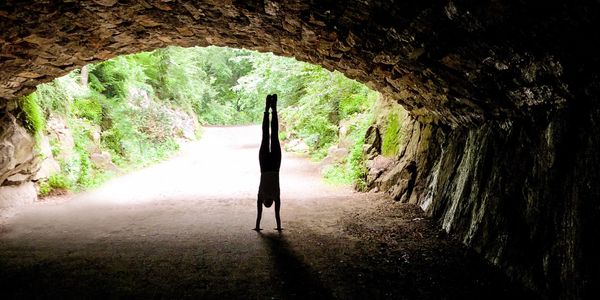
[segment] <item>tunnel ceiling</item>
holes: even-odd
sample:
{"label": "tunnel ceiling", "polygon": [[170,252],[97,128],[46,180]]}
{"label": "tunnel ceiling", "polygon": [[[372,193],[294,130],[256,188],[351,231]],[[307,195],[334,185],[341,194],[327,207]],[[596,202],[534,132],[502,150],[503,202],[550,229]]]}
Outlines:
{"label": "tunnel ceiling", "polygon": [[376,89],[406,106],[414,116],[425,122],[433,121],[453,126],[509,117],[527,117],[531,112],[552,110],[573,100],[576,90],[593,83],[596,77],[586,75],[598,65],[596,55],[598,5],[564,7],[547,1],[540,6],[528,0],[526,4],[516,1],[357,1],[307,1],[295,0],[273,1],[202,1],[150,0],[36,1],[8,0],[0,3],[0,107],[14,98],[31,92],[37,84],[49,81],[83,65],[118,55],[150,50],[171,45],[188,47],[214,45],[246,48],[289,56],[337,70]]}

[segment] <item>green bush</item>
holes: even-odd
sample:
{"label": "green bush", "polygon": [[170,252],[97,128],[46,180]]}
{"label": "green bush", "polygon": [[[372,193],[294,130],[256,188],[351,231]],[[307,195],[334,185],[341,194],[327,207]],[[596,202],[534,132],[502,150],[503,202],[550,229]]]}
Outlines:
{"label": "green bush", "polygon": [[280,131],[282,132],[279,132],[278,136],[280,141],[285,141],[287,138],[287,133],[284,131]]}
{"label": "green bush", "polygon": [[356,142],[352,148],[350,154],[348,161],[349,176],[356,189],[363,192],[366,188],[366,178],[368,170],[364,162],[363,143],[364,145],[364,135],[363,138]]}
{"label": "green bush", "polygon": [[[93,134],[99,130],[101,151],[109,152],[115,164],[125,170],[147,165],[170,157],[179,147],[176,139],[181,133],[177,126],[173,111],[187,113],[200,123],[214,125],[259,123],[263,115],[265,95],[277,93],[280,122],[285,126],[286,132],[280,132],[281,141],[287,137],[304,139],[312,158],[318,160],[326,156],[328,148],[339,143],[339,130],[341,122],[350,126],[348,139],[350,155],[344,162],[326,170],[323,175],[331,181],[363,185],[366,174],[362,152],[365,131],[370,121],[371,109],[379,94],[355,81],[348,79],[338,72],[330,72],[321,67],[286,58],[244,50],[214,47],[188,48],[169,47],[149,52],[123,56],[88,66],[88,85],[81,85],[81,72],[73,72],[50,83],[39,86],[36,92],[22,102],[29,129],[33,132],[43,132],[45,116],[57,115],[66,120],[75,140],[75,154],[62,162],[62,177],[70,189],[79,189],[95,185],[109,175],[95,168],[90,160],[90,151],[97,151]],[[397,115],[385,136],[384,147],[387,154],[397,152],[399,135]],[[55,156],[61,152],[59,142],[51,139],[52,151]],[[50,189],[49,182],[43,191]]]}
{"label": "green bush", "polygon": [[68,112],[70,97],[60,86],[57,81],[41,84],[36,87],[36,92],[31,94],[35,96],[37,101],[40,106],[47,114],[54,113],[59,115],[66,116]]}
{"label": "green bush", "polygon": [[158,162],[166,159],[170,157],[174,153],[180,149],[180,147],[176,140],[172,138],[169,138],[162,143],[158,144],[152,156],[147,159],[152,163]]}
{"label": "green bush", "polygon": [[71,108],[74,115],[78,117],[86,119],[96,124],[100,125],[102,119],[102,115],[103,111],[101,104],[95,99],[91,99],[77,99],[73,101]]}
{"label": "green bush", "polygon": [[67,189],[71,186],[70,185],[66,179],[62,174],[54,174],[49,177],[48,181],[48,185],[53,189]]}
{"label": "green bush", "polygon": [[349,173],[353,183],[358,190],[363,190],[366,185],[366,181],[367,169],[365,163],[365,159],[363,147],[364,143],[365,135],[366,128],[368,127],[367,118],[365,118],[358,123],[352,132],[353,138],[354,143],[350,149],[350,153],[348,158],[347,167]]}
{"label": "green bush", "polygon": [[52,136],[51,136],[49,140],[49,143],[51,148],[51,152],[53,157],[57,157],[60,153],[61,151],[61,147],[60,142],[56,137]]}
{"label": "green bush", "polygon": [[20,109],[24,112],[25,116],[26,126],[29,131],[37,137],[42,134],[45,129],[45,116],[41,108],[37,102],[37,96],[34,93],[22,98],[20,104]]}
{"label": "green bush", "polygon": [[326,182],[331,184],[338,185],[347,185],[353,183],[353,179],[351,175],[347,171],[343,165],[335,165],[330,165],[324,168],[322,172],[323,177],[324,177]]}
{"label": "green bush", "polygon": [[362,113],[353,115],[346,120],[349,127],[346,139],[349,143],[349,148],[350,152],[347,158],[341,162],[329,166],[324,169],[322,173],[326,181],[333,184],[353,184],[356,189],[362,191],[366,188],[366,178],[368,169],[365,164],[364,158],[363,148],[366,130],[372,122],[372,116],[370,110]]}
{"label": "green bush", "polygon": [[38,194],[40,197],[44,197],[48,195],[49,195],[52,190],[52,189],[47,182],[41,182],[39,185],[39,189]]}
{"label": "green bush", "polygon": [[130,114],[134,121],[132,125],[135,124],[140,133],[152,140],[159,143],[174,135],[171,131],[172,121],[168,114],[166,108],[163,106],[157,105],[144,108],[137,109]]}
{"label": "green bush", "polygon": [[40,183],[39,190],[39,195],[43,197],[49,195],[52,191],[57,189],[68,190],[72,187],[71,186],[63,174],[54,174],[49,177],[47,181]]}
{"label": "green bush", "polygon": [[126,150],[122,142],[126,138],[122,131],[120,131],[118,127],[111,127],[111,128],[103,132],[101,138],[101,142],[104,147],[110,151],[111,155],[116,156],[122,157],[126,156]]}
{"label": "green bush", "polygon": [[79,156],[80,166],[79,171],[79,175],[76,182],[78,186],[85,187],[90,187],[93,182],[93,175],[92,162],[91,164],[89,153],[82,149],[77,149],[77,153]]}
{"label": "green bush", "polygon": [[60,162],[61,172],[62,176],[64,176],[66,181],[68,182],[70,186],[74,185],[78,180],[80,175],[81,169],[81,159],[80,155],[74,155]]}

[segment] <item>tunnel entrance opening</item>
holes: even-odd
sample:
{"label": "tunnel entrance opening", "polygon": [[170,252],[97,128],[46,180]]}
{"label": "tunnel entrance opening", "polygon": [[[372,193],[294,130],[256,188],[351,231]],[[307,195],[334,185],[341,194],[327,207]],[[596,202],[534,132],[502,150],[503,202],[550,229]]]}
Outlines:
{"label": "tunnel entrance opening", "polygon": [[[285,154],[282,170],[283,234],[273,234],[270,229],[275,223],[270,209],[263,213],[264,231],[255,238],[248,235],[255,216],[254,208],[259,172],[257,158],[260,130],[258,126],[209,126],[204,128],[200,141],[183,144],[180,154],[168,161],[109,181],[107,185],[75,196],[68,202],[49,201],[27,209],[10,220],[7,234],[0,238],[11,248],[0,249],[2,268],[0,278],[13,283],[7,295],[28,294],[21,289],[24,278],[14,276],[15,268],[21,268],[23,276],[38,278],[30,272],[40,259],[52,262],[45,270],[54,276],[78,277],[78,282],[56,288],[52,280],[39,280],[35,290],[64,295],[90,294],[100,297],[115,295],[211,296],[222,293],[237,298],[248,294],[265,295],[361,298],[370,295],[394,295],[425,296],[420,290],[429,290],[428,295],[446,295],[448,287],[473,282],[473,276],[455,277],[453,273],[472,274],[489,273],[489,268],[476,258],[464,254],[459,244],[436,241],[436,231],[415,206],[392,206],[389,198],[384,204],[378,199],[384,195],[355,194],[341,187],[322,184],[318,167],[295,155]],[[106,79],[133,80],[111,66],[91,66],[39,89],[35,96],[23,100],[38,103],[42,111],[66,109],[75,122],[63,114],[62,135],[67,129],[72,132],[75,156],[79,159],[86,148],[77,138],[94,139],[89,124],[99,127],[99,149],[106,147],[102,140],[107,134],[115,142],[110,129],[121,120],[113,119],[106,125],[108,106],[122,101],[136,108],[137,115],[145,113],[140,108],[152,108],[153,98],[163,96],[166,89],[119,85]],[[334,120],[345,120],[350,130],[358,130],[357,148],[361,154],[388,163],[403,150],[402,126],[406,113],[396,104],[370,99],[354,84],[343,86],[351,91],[348,102],[340,95],[333,101],[352,106],[335,112]],[[508,295],[524,293],[517,287],[506,288],[506,282],[497,271],[483,281],[453,295],[487,295],[501,286]],[[321,97],[331,101],[335,75],[327,74],[327,83],[319,90],[314,82],[305,86],[317,91],[317,95],[309,94],[308,98]],[[42,248],[34,253],[33,263],[4,257],[33,243]],[[448,283],[432,289],[427,268],[438,265],[439,279]],[[65,261],[65,253],[73,253],[83,261],[94,260],[95,267],[82,274],[80,260]],[[401,271],[395,267],[370,266],[371,261],[385,262],[391,260],[412,266]],[[60,156],[63,149],[60,141],[69,140],[63,136],[55,141],[45,137],[51,145],[50,155]],[[357,108],[357,100],[373,107],[380,117],[364,116]],[[65,87],[75,90],[71,96],[66,88],[59,96],[69,98],[70,104],[61,106],[51,94]],[[102,91],[95,95],[78,90],[85,82]],[[324,115],[331,123],[332,111],[303,117],[310,122]],[[354,122],[343,115],[369,120],[362,127],[352,128]],[[445,252],[443,258],[422,254],[423,249]],[[140,77],[140,73],[131,63],[132,58],[120,58],[129,61],[125,69]],[[293,112],[304,110],[284,103],[280,112],[285,116],[287,108]],[[57,138],[59,133],[56,119],[47,120]],[[160,283],[160,291],[147,285],[139,278]],[[291,117],[285,128],[301,128]],[[182,284],[189,288],[184,294],[172,288]],[[123,100],[105,99],[107,94],[116,99],[123,90],[126,94]],[[367,246],[356,245],[353,239],[368,241]],[[362,215],[369,222],[355,222],[358,214]],[[91,281],[102,287],[102,291],[92,288]],[[126,265],[130,268],[121,275],[118,271]],[[401,242],[388,236],[405,236]],[[32,127],[31,110],[26,124]],[[175,252],[180,260],[167,258]],[[189,268],[193,266],[201,267],[202,273]],[[157,120],[148,118],[143,120],[149,123]],[[347,285],[356,280],[360,285]],[[97,253],[107,247],[112,250]],[[242,83],[255,82],[241,79]]]}
{"label": "tunnel entrance opening", "polygon": [[[600,174],[594,166],[600,165],[596,150],[600,144],[598,93],[598,47],[595,43],[600,11],[597,3],[548,3],[541,5],[536,1],[445,1],[276,1],[123,1],[105,0],[48,2],[8,0],[0,3],[0,104],[1,118],[0,177],[18,165],[17,161],[32,160],[31,147],[7,145],[5,137],[21,133],[11,129],[17,99],[31,92],[38,83],[46,82],[84,65],[119,55],[160,48],[168,45],[191,46],[220,45],[267,51],[322,65],[365,83],[407,108],[410,116],[406,147],[400,150],[399,158],[381,170],[374,161],[373,186],[392,195],[396,199],[419,205],[450,234],[502,269],[512,278],[546,297],[571,298],[597,298],[600,264],[595,232],[591,228],[599,227]],[[372,128],[373,142],[382,135]]]}
{"label": "tunnel entrance opening", "polygon": [[[359,190],[367,190],[367,162],[381,156],[391,161],[403,148],[401,128],[407,113],[398,105],[390,102],[365,86],[336,72],[330,72],[320,67],[291,59],[246,50],[214,47],[202,48],[183,48],[171,47],[143,53],[115,58],[101,63],[87,65],[49,83],[38,86],[37,91],[21,99],[14,114],[33,135],[40,159],[31,161],[32,166],[4,177],[4,185],[20,184],[15,180],[33,179],[41,196],[69,190],[81,190],[96,186],[111,176],[168,158],[182,145],[202,137],[202,126],[258,124],[262,121],[266,94],[278,94],[279,138],[287,151],[310,154],[319,164],[327,181],[354,185]],[[27,172],[37,172],[28,177]]]}

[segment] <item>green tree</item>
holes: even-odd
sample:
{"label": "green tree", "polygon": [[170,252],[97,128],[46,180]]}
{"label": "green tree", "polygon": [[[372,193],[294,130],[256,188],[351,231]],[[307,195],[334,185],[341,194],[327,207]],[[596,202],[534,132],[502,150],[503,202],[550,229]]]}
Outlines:
{"label": "green tree", "polygon": [[265,95],[276,93],[279,97],[278,108],[286,134],[293,138],[303,139],[309,146],[315,160],[324,157],[329,147],[338,143],[340,123],[349,126],[352,154],[346,165],[337,166],[336,174],[352,180],[360,177],[362,138],[370,120],[370,110],[378,94],[358,82],[345,78],[340,72],[331,72],[321,67],[289,58],[246,50],[215,47],[191,48],[169,47],[153,51],[118,57],[99,63],[86,66],[85,70],[73,72],[48,84],[38,86],[37,91],[23,102],[30,128],[39,131],[43,129],[43,119],[53,115],[59,115],[66,119],[76,135],[78,156],[64,166],[70,173],[58,178],[71,178],[68,185],[84,185],[94,182],[95,171],[90,164],[86,144],[90,143],[90,131],[100,127],[102,148],[110,152],[115,163],[123,167],[144,165],[164,158],[177,149],[176,134],[173,130],[174,115],[185,114],[200,123],[213,125],[257,123],[261,121]]}

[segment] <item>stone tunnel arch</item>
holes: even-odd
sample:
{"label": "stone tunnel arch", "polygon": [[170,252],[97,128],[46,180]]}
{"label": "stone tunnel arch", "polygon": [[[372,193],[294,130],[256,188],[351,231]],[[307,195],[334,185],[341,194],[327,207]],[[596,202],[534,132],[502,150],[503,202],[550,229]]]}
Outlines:
{"label": "stone tunnel arch", "polygon": [[[293,56],[300,60],[322,65],[331,70],[335,69],[388,95],[395,95],[401,89],[400,82],[392,81],[393,67],[400,59],[398,55],[382,51],[375,53],[376,48],[362,51],[361,44],[376,45],[375,41],[366,40],[351,29],[338,29],[336,25],[330,24],[331,10],[310,12],[314,5],[268,2],[261,6],[256,3],[215,5],[192,3],[133,2],[127,5],[109,0],[64,4],[49,8],[44,4],[15,4],[3,12],[4,19],[8,21],[3,29],[5,34],[3,50],[6,68],[2,75],[0,86],[0,97],[9,99],[29,93],[39,83],[49,81],[87,63],[103,60],[119,55],[151,50],[171,45],[184,46],[226,46],[271,52],[284,56]],[[23,36],[20,27],[10,22],[24,17],[8,9],[17,9],[37,15],[38,22]]]}
{"label": "stone tunnel arch", "polygon": [[[508,274],[543,294],[571,298],[593,292],[593,279],[597,278],[600,262],[593,254],[599,251],[588,228],[596,227],[600,209],[594,200],[600,197],[598,172],[586,166],[600,166],[595,150],[600,144],[597,119],[600,114],[596,99],[600,89],[598,83],[597,32],[600,8],[597,3],[572,5],[555,2],[487,1],[306,1],[294,0],[210,1],[154,0],[23,1],[9,0],[0,4],[0,111],[9,111],[16,98],[32,91],[37,84],[49,81],[83,65],[115,56],[160,48],[168,45],[189,46],[217,45],[267,51],[335,69],[370,86],[405,106],[415,121],[411,123],[409,143],[393,170],[385,174],[399,183],[387,188],[401,199],[415,203],[428,203],[428,211],[444,228],[506,270]],[[414,184],[409,193],[402,185],[402,173],[416,161],[418,167],[410,175]]]}
{"label": "stone tunnel arch", "polygon": [[[0,79],[0,98],[8,99],[27,94],[39,83],[46,82],[86,64],[118,55],[135,53],[172,45],[185,46],[226,46],[271,52],[335,69],[370,86],[406,106],[416,117],[453,126],[483,121],[487,118],[515,114],[515,108],[536,107],[540,101],[531,97],[544,97],[545,104],[563,103],[568,95],[566,87],[558,85],[537,86],[535,79],[542,76],[551,81],[561,82],[562,68],[556,53],[539,53],[518,46],[518,37],[505,41],[487,40],[479,35],[490,31],[494,33],[501,28],[509,33],[508,22],[515,21],[505,17],[483,23],[483,18],[499,16],[511,7],[496,7],[492,4],[456,6],[453,2],[443,3],[424,1],[400,4],[384,1],[353,1],[349,3],[330,1],[203,1],[139,1],[91,0],[87,1],[42,2],[36,1],[8,1],[0,7],[2,21],[2,73]],[[497,81],[513,70],[530,72],[516,79],[517,86],[497,94],[481,92],[481,87],[491,88],[496,83],[495,93],[505,83]],[[531,89],[524,91],[517,88],[520,83],[529,83]],[[475,17],[470,11],[484,12]]]}

